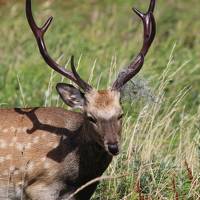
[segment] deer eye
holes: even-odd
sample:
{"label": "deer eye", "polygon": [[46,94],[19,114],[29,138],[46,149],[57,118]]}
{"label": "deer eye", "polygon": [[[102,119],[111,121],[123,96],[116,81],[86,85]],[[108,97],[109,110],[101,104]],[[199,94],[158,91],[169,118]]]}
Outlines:
{"label": "deer eye", "polygon": [[124,114],[123,113],[118,116],[118,120],[121,120],[123,118]]}
{"label": "deer eye", "polygon": [[96,117],[91,116],[87,116],[88,120],[93,123],[96,124],[97,122],[98,121],[94,118]]}

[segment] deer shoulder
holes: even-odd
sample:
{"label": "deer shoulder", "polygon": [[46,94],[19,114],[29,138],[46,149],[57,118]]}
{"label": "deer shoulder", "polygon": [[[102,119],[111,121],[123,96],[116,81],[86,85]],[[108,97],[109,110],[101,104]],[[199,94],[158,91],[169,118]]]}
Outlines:
{"label": "deer shoulder", "polygon": [[[79,113],[67,111],[59,108],[45,108],[23,109],[16,108],[18,109],[2,109],[0,117],[0,158],[1,184],[7,184],[10,178],[9,188],[22,188],[29,185],[33,185],[40,182],[48,185],[49,183],[59,179],[58,177],[62,177],[65,172],[65,178],[71,179],[75,180],[75,174],[78,174],[79,157],[77,156],[78,152],[79,132],[83,124],[83,115]],[[63,163],[67,162],[67,167],[70,168],[70,172],[67,176],[67,170]]]}

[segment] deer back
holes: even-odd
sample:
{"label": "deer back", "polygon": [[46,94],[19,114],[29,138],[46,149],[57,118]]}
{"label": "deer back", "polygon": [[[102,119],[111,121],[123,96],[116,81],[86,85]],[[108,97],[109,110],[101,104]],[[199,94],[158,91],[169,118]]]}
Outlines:
{"label": "deer back", "polygon": [[[68,153],[70,158],[70,151],[73,152],[73,145],[76,146],[73,142],[78,135],[78,131],[82,125],[83,121],[83,117],[81,114],[64,110],[59,108],[35,108],[33,109],[2,109],[0,112],[0,163],[1,179],[0,181],[8,181],[9,178],[14,178],[21,182],[26,177],[35,177],[39,174],[45,173],[46,169],[55,168],[54,172],[56,173],[61,169],[61,164]],[[70,160],[73,162],[74,157]]]}

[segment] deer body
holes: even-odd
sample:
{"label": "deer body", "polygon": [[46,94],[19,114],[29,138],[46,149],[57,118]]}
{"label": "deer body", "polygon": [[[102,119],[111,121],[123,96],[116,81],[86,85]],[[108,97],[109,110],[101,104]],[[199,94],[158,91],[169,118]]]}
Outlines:
{"label": "deer body", "polygon": [[135,9],[135,13],[142,19],[144,28],[144,40],[143,45],[139,53],[133,61],[129,64],[127,69],[122,70],[110,89],[98,91],[91,86],[80,77],[76,70],[73,55],[71,58],[71,71],[64,68],[54,61],[48,53],[43,37],[51,23],[52,17],[49,18],[41,28],[37,26],[33,17],[31,5],[31,0],[26,0],[26,15],[31,29],[36,39],[41,54],[46,63],[56,71],[72,81],[80,87],[78,88],[70,84],[62,83],[57,83],[56,88],[62,100],[69,106],[73,108],[79,108],[82,113],[71,112],[60,108],[6,109],[0,109],[0,198],[6,199],[49,200],[65,200],[69,198],[72,200],[89,200],[96,188],[97,183],[90,185],[74,196],[70,196],[74,191],[87,182],[101,175],[107,168],[113,157],[119,153],[121,135],[123,111],[120,101],[120,92],[124,84],[140,71],[149,48],[154,39],[156,26],[153,12],[155,5],[155,0],[151,0],[148,11],[144,14]]}
{"label": "deer body", "polygon": [[[20,199],[21,195],[26,195],[31,199],[57,199],[61,193],[65,194],[69,194],[88,181],[101,175],[108,166],[112,158],[107,152],[89,136],[96,133],[85,123],[83,114],[68,111],[58,108],[35,108],[33,109],[6,109],[1,110],[0,122],[1,126],[0,137],[5,139],[0,139],[0,156],[1,162],[0,169],[1,173],[0,180],[1,184],[0,187],[6,186],[15,193],[8,196],[16,196]],[[89,199],[96,187],[96,183],[78,195],[76,199]]]}

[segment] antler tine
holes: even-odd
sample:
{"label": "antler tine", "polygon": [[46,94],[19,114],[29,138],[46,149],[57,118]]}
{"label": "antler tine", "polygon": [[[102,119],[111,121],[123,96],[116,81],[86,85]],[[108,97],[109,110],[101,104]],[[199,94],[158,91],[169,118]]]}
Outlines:
{"label": "antler tine", "polygon": [[79,83],[79,85],[81,88],[85,88],[84,92],[85,91],[88,92],[89,91],[93,88],[92,87],[80,78],[79,74],[77,73],[76,68],[74,62],[74,57],[72,54],[71,59],[71,68],[74,75],[76,79]]}
{"label": "antler tine", "polygon": [[156,30],[155,17],[154,19],[153,13],[155,6],[155,0],[151,0],[149,8],[147,13],[145,14],[141,13],[140,11],[135,8],[133,8],[133,11],[142,19],[144,28],[144,38],[143,45],[141,51],[141,53],[145,56],[148,51],[149,47],[150,47],[152,42],[153,42],[155,36]]}
{"label": "antler tine", "polygon": [[[67,78],[68,78],[74,82],[81,88],[85,91],[88,91],[91,87],[78,76],[75,68],[74,67],[73,72],[67,70],[54,61],[49,55],[43,37],[46,32],[48,29],[52,21],[53,17],[49,17],[48,19],[41,28],[37,26],[37,25],[34,19],[32,12],[31,0],[26,0],[26,16],[31,29],[35,37],[41,54],[46,63],[52,68],[59,73],[63,75]],[[79,78],[77,80],[76,76],[77,77]],[[75,71],[75,75],[74,73]]]}
{"label": "antler tine", "polygon": [[44,33],[48,30],[48,29],[53,19],[52,15],[51,17],[49,17],[42,27],[41,29],[43,34]]}
{"label": "antler tine", "polygon": [[156,0],[151,0],[148,11],[148,13],[151,12],[153,13],[155,8]]}
{"label": "antler tine", "polygon": [[123,85],[127,82],[134,76],[139,72],[142,67],[144,62],[144,58],[148,51],[155,37],[156,31],[156,26],[155,19],[153,13],[155,6],[156,0],[151,0],[148,11],[145,14],[139,11],[138,9],[134,8],[133,9],[134,12],[140,17],[143,22],[144,32],[143,41],[143,45],[141,49],[139,54],[136,57],[129,65],[127,69],[123,69],[119,74],[116,80],[113,84],[112,89],[115,90],[120,90]]}

